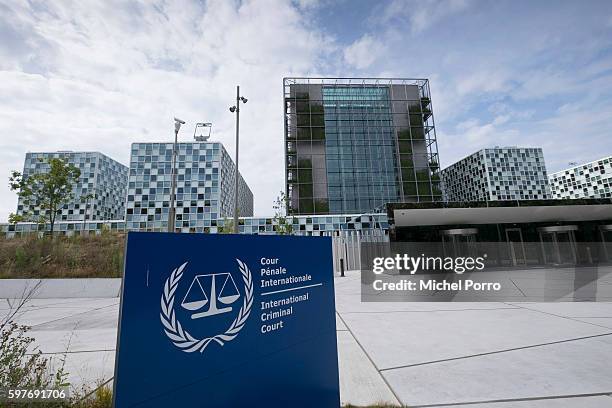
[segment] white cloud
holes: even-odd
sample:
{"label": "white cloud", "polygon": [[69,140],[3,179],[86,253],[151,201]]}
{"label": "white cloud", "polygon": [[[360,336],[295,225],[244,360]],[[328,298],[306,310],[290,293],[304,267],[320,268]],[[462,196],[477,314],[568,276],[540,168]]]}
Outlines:
{"label": "white cloud", "polygon": [[612,127],[612,119],[608,105],[589,104],[581,107],[576,105],[553,116],[532,121],[529,125],[530,132],[525,134],[530,138],[538,141],[544,147],[546,162],[548,172],[554,172],[566,168],[568,162],[576,162],[581,163],[595,160],[612,154],[612,146],[610,134]]}
{"label": "white cloud", "polygon": [[445,18],[462,11],[466,9],[470,4],[470,0],[394,0],[386,6],[376,17],[380,22],[384,24],[397,19],[407,19],[412,33],[415,34],[420,33],[435,25]]}
{"label": "white cloud", "polygon": [[508,74],[500,70],[494,69],[483,70],[485,69],[474,72],[467,75],[458,77],[456,81],[457,85],[457,92],[463,96],[469,94],[497,92],[507,91],[508,87]]}
{"label": "white cloud", "polygon": [[599,106],[595,104],[579,105],[567,105],[551,117],[534,117],[531,111],[515,111],[499,103],[492,105],[491,110],[499,113],[488,123],[475,117],[458,122],[449,133],[444,128],[438,131],[438,142],[441,152],[441,165],[445,167],[473,152],[483,148],[499,146],[542,147],[545,155],[547,170],[553,172],[566,168],[569,161],[574,161],[580,163],[594,160],[612,154],[609,131],[612,127],[612,118],[609,114],[608,106]]}
{"label": "white cloud", "polygon": [[[282,104],[281,77],[295,75],[314,76],[355,75],[429,78],[441,158],[447,164],[481,147],[500,145],[543,145],[549,169],[612,152],[610,143],[612,82],[608,27],[609,5],[602,3],[582,7],[562,3],[553,13],[546,7],[519,7],[510,1],[485,9],[465,0],[395,0],[373,7],[364,32],[342,9],[351,5],[322,0],[149,1],[5,2],[0,1],[0,205],[0,221],[15,209],[16,197],[5,186],[9,170],[21,168],[26,150],[99,150],[127,164],[130,142],[169,140],[172,136],[172,118],[176,115],[192,123],[204,120],[213,122],[213,139],[223,142],[233,155],[234,118],[226,108],[233,103],[236,83],[250,100],[241,113],[241,167],[255,194],[256,214],[270,214],[273,199],[284,186]],[[328,29],[358,39],[345,48],[323,31]],[[338,27],[319,26],[329,15]],[[187,125],[180,136],[189,141],[192,129]]]}
{"label": "white cloud", "polygon": [[[443,168],[448,166],[474,152],[483,148],[488,148],[498,146],[503,146],[516,145],[521,143],[521,132],[511,127],[509,128],[503,126],[506,122],[498,117],[488,123],[482,123],[479,119],[471,118],[458,123],[451,132],[438,131],[438,143],[441,151],[445,151],[441,156],[441,164]],[[531,146],[533,143],[526,143],[525,146]]]}
{"label": "white cloud", "polygon": [[305,10],[310,10],[315,9],[321,6],[322,0],[296,0],[297,5],[300,9]]}
{"label": "white cloud", "polygon": [[[327,52],[335,47],[333,40],[308,23],[291,2],[278,0],[234,2],[215,0],[203,4],[186,1],[133,3],[111,2],[41,3],[16,3],[2,8],[0,24],[10,25],[15,38],[30,47],[21,54],[0,47],[0,137],[3,148],[0,152],[0,180],[7,180],[10,169],[21,169],[25,152],[67,149],[101,151],[127,165],[131,142],[171,140],[174,115],[188,121],[180,136],[184,140],[190,140],[195,121],[213,121],[213,139],[223,142],[232,156],[234,145],[234,118],[226,108],[234,103],[236,84],[250,101],[241,111],[241,171],[254,192],[256,215],[270,214],[273,200],[284,185],[282,106],[282,77],[294,75],[308,75],[319,71]],[[0,182],[0,221],[16,208],[16,196],[8,190],[7,183]]]}
{"label": "white cloud", "polygon": [[351,45],[344,49],[344,60],[349,64],[358,69],[365,69],[369,67],[381,57],[385,53],[386,48],[382,42],[370,35],[366,34],[351,44]]}

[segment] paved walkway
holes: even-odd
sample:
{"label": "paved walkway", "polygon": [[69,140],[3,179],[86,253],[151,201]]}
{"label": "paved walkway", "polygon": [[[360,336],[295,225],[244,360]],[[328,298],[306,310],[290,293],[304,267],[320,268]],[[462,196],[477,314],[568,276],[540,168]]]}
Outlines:
{"label": "paved walkway", "polygon": [[[16,322],[30,326],[31,330],[27,335],[36,339],[35,345],[45,354],[52,358],[52,363],[58,364],[67,352],[66,371],[70,373],[69,382],[78,386],[82,384],[93,385],[99,382],[103,382],[113,376],[119,304],[119,298],[65,298],[31,299],[15,318]],[[6,299],[0,299],[0,316],[5,315],[9,307]]]}
{"label": "paved walkway", "polygon": [[360,278],[358,273],[351,273],[347,278],[336,278],[336,309],[341,324],[338,328],[342,391],[342,400],[358,404],[370,403],[377,399],[400,403],[413,407],[461,406],[472,407],[612,407],[612,303],[445,303],[361,303],[360,298]]}
{"label": "paved walkway", "polygon": [[[361,303],[360,298],[360,279],[356,271],[346,277],[336,279],[337,321],[342,402],[363,405],[384,402],[420,407],[452,406],[505,408],[542,407],[612,407],[612,303]],[[31,333],[40,349],[57,359],[68,350],[67,368],[73,384],[94,383],[111,378],[113,374],[119,298],[55,298],[31,300],[18,317],[18,322],[32,326]],[[0,299],[0,316],[9,308],[6,299]]]}

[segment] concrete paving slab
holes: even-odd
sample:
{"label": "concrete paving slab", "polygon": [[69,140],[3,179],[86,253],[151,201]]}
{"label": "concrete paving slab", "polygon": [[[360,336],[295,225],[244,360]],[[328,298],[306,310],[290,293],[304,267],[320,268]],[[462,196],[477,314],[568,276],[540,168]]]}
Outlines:
{"label": "concrete paving slab", "polygon": [[[612,303],[593,302],[571,303],[511,303],[489,302],[469,303],[429,302],[361,303],[361,279],[358,271],[348,271],[346,278],[335,278],[337,310],[342,319],[336,315],[342,401],[362,405],[386,401],[395,403],[394,391],[407,404],[470,403],[466,406],[502,408],[596,407],[612,398],[599,396],[572,398],[557,398],[565,395],[612,392],[612,374],[609,362],[612,354],[612,335],[545,345],[538,345],[603,334],[612,333]],[[23,320],[36,324],[30,333],[44,352],[64,353],[68,336],[73,332],[67,366],[74,384],[93,384],[112,377],[114,368],[114,351],[115,346],[119,298],[71,298],[33,299],[25,306]],[[507,399],[554,397],[524,401],[473,403]],[[536,284],[541,277],[526,271],[522,276]],[[0,299],[0,317],[6,310],[6,299]],[[404,364],[423,364],[410,367],[389,369]],[[371,360],[386,371],[379,372]],[[513,351],[502,350],[524,347]]]}
{"label": "concrete paving slab", "polygon": [[[386,312],[409,311],[457,310],[484,309],[513,308],[519,307],[511,304],[496,302],[448,302],[444,301],[440,302],[429,301],[425,302],[419,302],[399,301],[395,302],[387,301],[381,302],[377,301],[367,302],[362,302],[360,291],[358,290],[354,293],[348,293],[336,292],[336,308],[339,313],[368,312]],[[357,282],[355,284],[359,285],[361,283]]]}
{"label": "concrete paving slab", "polygon": [[116,346],[117,332],[117,328],[103,328],[105,329],[87,330],[78,330],[70,331],[58,330],[30,331],[27,335],[35,339],[35,344],[44,354],[85,352],[104,351],[110,351],[115,350]]}
{"label": "concrete paving slab", "polygon": [[612,317],[610,318],[575,318],[575,321],[576,320],[600,326],[612,329]]}
{"label": "concrete paving slab", "polygon": [[337,313],[336,314],[336,327],[337,331],[343,331],[348,330],[346,326]]}
{"label": "concrete paving slab", "polygon": [[[32,307],[43,308],[65,307],[68,308],[82,308],[83,306],[96,308],[119,304],[120,300],[117,296],[116,298],[78,298],[56,299],[33,299],[25,305]],[[64,302],[55,302],[53,301],[64,300]]]}
{"label": "concrete paving slab", "polygon": [[336,278],[334,284],[336,293],[341,294],[355,294],[360,293],[361,290],[360,279],[344,278]]}
{"label": "concrete paving slab", "polygon": [[596,317],[612,317],[612,302],[562,302],[558,303],[512,303],[513,305],[523,307],[528,309],[541,311],[547,313],[560,316],[576,318],[587,317],[585,318]]}
{"label": "concrete paving slab", "polygon": [[43,330],[58,331],[89,330],[95,329],[114,328],[118,328],[118,323],[119,305],[111,305],[105,307],[93,309],[59,319],[39,324],[33,327],[33,331],[45,331]]}
{"label": "concrete paving slab", "polygon": [[607,393],[612,393],[612,366],[609,359],[612,354],[612,335],[608,335],[586,339],[481,356],[384,371],[383,375],[404,404],[411,406],[492,401],[499,400]]}
{"label": "concrete paving slab", "polygon": [[518,309],[519,307],[514,305],[497,302],[473,302],[469,303],[465,302],[368,302],[361,302],[360,297],[336,297],[336,308],[338,312],[342,314],[349,313],[376,313],[399,312],[420,312],[443,311],[483,310],[504,309]]}
{"label": "concrete paving slab", "polygon": [[2,285],[0,285],[0,298],[25,297],[21,294],[27,293],[41,282],[37,289],[32,295],[36,298],[42,299],[47,298],[56,298],[89,297],[93,298],[100,297],[118,297],[121,285],[121,279],[99,278],[96,279],[2,279]]}
{"label": "concrete paving slab", "polygon": [[[40,300],[36,300],[28,301],[18,312],[15,319],[17,323],[31,326],[35,326],[64,319],[71,316],[76,316],[70,324],[70,328],[74,326],[74,320],[81,320],[83,325],[91,322],[94,326],[98,324],[97,320],[101,317],[96,314],[91,320],[85,317],[90,313],[107,308],[115,308],[115,314],[118,314],[119,300],[115,299],[82,299],[78,302],[41,303]],[[0,310],[0,319],[10,313],[10,309]],[[6,300],[1,300],[0,303],[6,303]]]}
{"label": "concrete paving slab", "polygon": [[[69,373],[68,380],[73,388],[79,389],[83,386],[93,387],[113,377],[114,373],[115,351],[109,351],[105,352],[85,352],[68,354],[66,358],[65,371]],[[53,355],[52,367],[60,366],[63,355]]]}
{"label": "concrete paving slab", "polygon": [[[341,313],[366,312],[387,312],[410,311],[454,310],[492,309],[503,308],[514,308],[519,307],[510,304],[497,302],[459,302],[455,303],[451,302],[435,302],[431,301],[423,302],[409,302],[405,301],[389,302],[362,302],[361,295],[361,280],[358,271],[350,271],[350,275],[344,278],[335,277],[334,282],[336,293],[336,310]],[[372,298],[374,299],[381,294],[377,294]]]}
{"label": "concrete paving slab", "polygon": [[607,284],[605,285],[599,285],[596,287],[590,285],[577,288],[574,289],[561,286],[557,287],[531,288],[521,288],[526,297],[530,298],[539,297],[542,299],[562,299],[566,297],[573,299],[597,300],[601,301],[612,297],[612,284]]}
{"label": "concrete paving slab", "polygon": [[350,333],[346,331],[337,332],[340,376],[340,396],[342,405],[349,403],[359,406],[363,406],[386,403],[395,404],[400,404],[383,379],[383,378],[369,360]]}
{"label": "concrete paving slab", "polygon": [[466,310],[459,312],[433,311],[429,313],[385,313],[381,314],[355,313],[340,314],[344,321],[379,369],[423,363],[484,353],[607,333],[612,333],[609,329],[525,309],[499,309],[497,310]]}
{"label": "concrete paving slab", "polygon": [[[83,308],[84,306],[89,307],[101,307],[115,304],[119,304],[119,298],[51,298],[47,299],[30,299],[23,305],[23,309],[58,308]],[[18,304],[16,299],[0,299],[0,316],[5,311]]]}
{"label": "concrete paving slab", "polygon": [[499,402],[495,403],[490,402],[479,404],[473,404],[461,405],[466,408],[604,408],[612,406],[612,397],[605,395],[607,396],[571,397],[573,398],[559,398],[536,400]]}
{"label": "concrete paving slab", "polygon": [[67,317],[84,313],[85,313],[93,309],[90,309],[85,307],[81,309],[77,308],[50,308],[32,309],[20,310],[15,317],[15,321],[19,324],[34,326],[41,324],[66,318]]}

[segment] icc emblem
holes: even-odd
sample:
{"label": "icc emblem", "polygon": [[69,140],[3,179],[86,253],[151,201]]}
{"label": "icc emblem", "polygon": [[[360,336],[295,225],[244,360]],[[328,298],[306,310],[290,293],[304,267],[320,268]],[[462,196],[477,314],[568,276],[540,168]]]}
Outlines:
{"label": "icc emblem", "polygon": [[231,306],[218,308],[218,303],[225,305],[229,305],[235,302],[240,296],[238,289],[230,273],[219,273],[217,274],[199,275],[195,276],[181,304],[182,307],[190,311],[196,311],[203,308],[208,304],[208,310],[192,314],[190,319],[196,319],[209,316],[212,316],[233,311]]}
{"label": "icc emblem", "polygon": [[[174,309],[176,290],[188,262],[186,262],[174,270],[165,282],[161,298],[161,307],[160,318],[165,333],[175,346],[185,352],[191,353],[197,351],[203,352],[210,343],[214,341],[221,345],[234,339],[244,326],[249,316],[253,301],[253,286],[251,274],[247,264],[236,258],[244,286],[244,294],[241,306],[237,316],[227,330],[214,336],[200,339],[194,337],[182,327],[181,323],[176,317]],[[180,304],[183,308],[194,313],[190,314],[192,320],[223,314],[232,311],[241,296],[235,281],[229,272],[200,275],[196,275],[190,285]]]}

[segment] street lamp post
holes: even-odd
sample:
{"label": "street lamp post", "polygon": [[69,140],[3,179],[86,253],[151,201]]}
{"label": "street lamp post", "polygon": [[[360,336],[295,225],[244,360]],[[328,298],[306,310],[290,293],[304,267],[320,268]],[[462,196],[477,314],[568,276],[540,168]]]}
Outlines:
{"label": "street lamp post", "polygon": [[240,102],[247,103],[247,98],[240,96],[240,88],[241,87],[237,86],[236,105],[230,107],[229,109],[232,113],[236,112],[236,128],[235,163],[236,167],[235,174],[235,184],[234,207],[234,233],[239,234],[238,216],[239,214],[238,203],[239,179],[238,158],[239,160],[239,122]]}
{"label": "street lamp post", "polygon": [[182,124],[183,125],[186,122],[175,117],[174,119],[175,123],[175,138],[173,146],[172,166],[171,171],[171,183],[170,204],[168,216],[168,232],[174,232],[175,226],[175,205],[176,183],[176,157],[177,153],[178,133]]}

